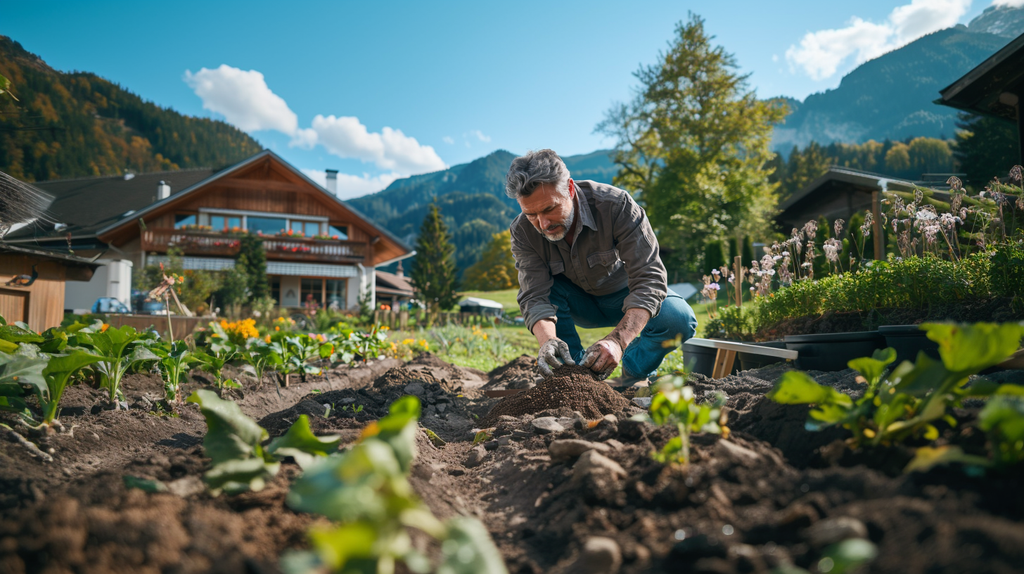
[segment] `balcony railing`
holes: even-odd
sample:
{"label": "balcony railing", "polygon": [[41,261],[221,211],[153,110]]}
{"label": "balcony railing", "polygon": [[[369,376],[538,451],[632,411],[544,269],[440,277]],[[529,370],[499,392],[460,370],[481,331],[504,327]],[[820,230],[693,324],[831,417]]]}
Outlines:
{"label": "balcony railing", "polygon": [[[289,261],[336,262],[359,262],[365,260],[366,244],[361,242],[263,236],[263,243],[268,259]],[[169,246],[179,247],[187,255],[199,255],[225,257],[235,257],[240,249],[241,241],[239,236],[201,231],[166,229],[147,229],[141,233],[141,246],[144,251],[166,252]]]}

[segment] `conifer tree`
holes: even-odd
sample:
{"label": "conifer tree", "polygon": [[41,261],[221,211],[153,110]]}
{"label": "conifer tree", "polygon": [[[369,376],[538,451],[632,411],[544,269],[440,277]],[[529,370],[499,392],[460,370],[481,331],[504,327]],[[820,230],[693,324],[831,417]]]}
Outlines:
{"label": "conifer tree", "polygon": [[417,298],[425,304],[432,320],[439,312],[451,308],[457,301],[457,292],[458,287],[454,257],[454,248],[451,235],[439,212],[436,202],[433,202],[421,226],[416,246],[417,254],[414,258],[410,275],[411,281],[417,292]]}
{"label": "conifer tree", "polygon": [[465,289],[488,291],[518,288],[518,276],[515,266],[515,261],[511,251],[511,239],[510,230],[494,234],[490,242],[481,256],[480,260],[464,272]]}
{"label": "conifer tree", "polygon": [[271,296],[267,275],[266,254],[263,248],[263,240],[252,233],[248,233],[241,237],[239,254],[236,261],[236,267],[246,275],[250,301]]}

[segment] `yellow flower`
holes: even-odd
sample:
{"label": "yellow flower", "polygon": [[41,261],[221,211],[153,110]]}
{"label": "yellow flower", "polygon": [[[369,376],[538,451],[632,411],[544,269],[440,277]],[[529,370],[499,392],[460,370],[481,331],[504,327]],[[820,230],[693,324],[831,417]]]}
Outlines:
{"label": "yellow flower", "polygon": [[102,333],[109,329],[110,325],[106,323],[103,323],[101,329],[101,333]]}
{"label": "yellow flower", "polygon": [[415,339],[411,338],[407,338],[401,341],[402,346],[403,345],[415,345],[416,341]]}
{"label": "yellow flower", "polygon": [[280,331],[280,326],[275,326],[275,331]]}
{"label": "yellow flower", "polygon": [[264,338],[264,341],[269,344],[270,342],[271,344],[271,337],[268,333]]}

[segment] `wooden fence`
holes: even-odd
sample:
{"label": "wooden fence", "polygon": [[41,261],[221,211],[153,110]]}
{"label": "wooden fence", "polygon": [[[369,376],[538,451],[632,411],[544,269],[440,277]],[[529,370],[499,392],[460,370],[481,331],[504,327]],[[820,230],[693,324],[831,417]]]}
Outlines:
{"label": "wooden fence", "polygon": [[[112,314],[107,316],[107,323],[113,327],[118,328],[125,325],[129,325],[140,331],[155,328],[163,337],[167,338],[168,320],[167,315],[118,315]],[[197,317],[171,316],[171,323],[175,340],[181,340],[193,333],[200,324],[204,324],[212,320],[210,317]]]}

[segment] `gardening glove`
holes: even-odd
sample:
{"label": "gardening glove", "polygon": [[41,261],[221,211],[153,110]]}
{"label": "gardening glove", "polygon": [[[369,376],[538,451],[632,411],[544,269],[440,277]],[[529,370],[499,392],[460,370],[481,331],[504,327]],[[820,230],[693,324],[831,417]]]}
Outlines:
{"label": "gardening glove", "polygon": [[589,347],[585,353],[580,365],[590,369],[594,372],[596,380],[605,380],[615,369],[621,359],[622,349],[620,345],[613,341],[608,339],[602,339]]}
{"label": "gardening glove", "polygon": [[553,375],[553,369],[565,364],[571,365],[575,365],[570,353],[568,345],[563,341],[557,338],[552,338],[541,345],[537,361],[539,370],[545,377],[549,377]]}

